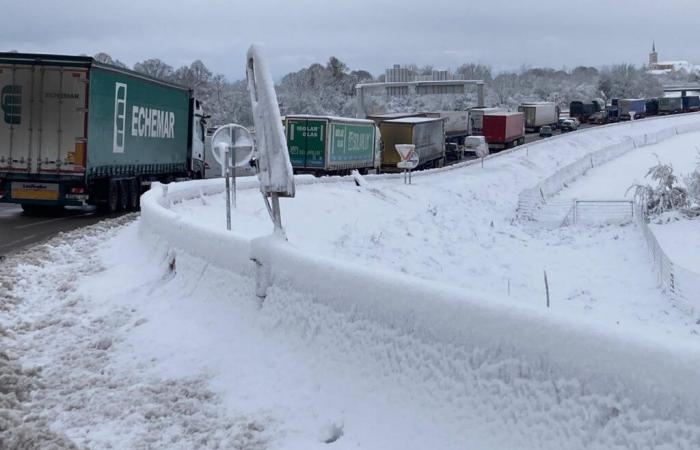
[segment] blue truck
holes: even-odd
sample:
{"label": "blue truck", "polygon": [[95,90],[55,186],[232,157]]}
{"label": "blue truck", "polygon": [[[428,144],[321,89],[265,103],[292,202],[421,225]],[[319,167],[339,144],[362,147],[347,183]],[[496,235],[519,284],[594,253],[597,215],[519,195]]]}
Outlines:
{"label": "blue truck", "polygon": [[619,110],[619,116],[620,120],[629,120],[633,114],[634,119],[638,119],[642,118],[646,116],[646,99],[618,99],[617,105]]}

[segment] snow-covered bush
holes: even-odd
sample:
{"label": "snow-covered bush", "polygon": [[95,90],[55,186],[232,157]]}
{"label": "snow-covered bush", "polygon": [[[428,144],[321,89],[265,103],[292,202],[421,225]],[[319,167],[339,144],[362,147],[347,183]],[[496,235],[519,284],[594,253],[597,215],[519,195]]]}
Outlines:
{"label": "snow-covered bush", "polygon": [[634,185],[629,188],[634,190],[635,201],[636,200],[645,206],[646,213],[652,216],[658,215],[668,211],[683,209],[689,206],[688,190],[684,187],[678,184],[678,178],[674,173],[673,165],[661,163],[657,158],[658,163],[650,168],[645,176],[656,182],[656,186],[646,185]]}

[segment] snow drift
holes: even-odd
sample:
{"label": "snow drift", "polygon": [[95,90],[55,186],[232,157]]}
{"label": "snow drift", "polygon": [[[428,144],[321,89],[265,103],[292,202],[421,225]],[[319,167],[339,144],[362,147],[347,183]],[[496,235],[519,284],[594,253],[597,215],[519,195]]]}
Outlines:
{"label": "snow drift", "polygon": [[[358,360],[378,359],[389,376],[420,388],[416,396],[443,412],[446,403],[455,415],[483,414],[505,427],[517,422],[516,431],[541,446],[555,448],[624,448],[635,445],[663,448],[689,448],[700,443],[700,391],[694,383],[700,374],[700,350],[688,341],[658,340],[551,313],[547,310],[535,311],[471,296],[463,288],[428,282],[424,279],[318,256],[276,239],[235,236],[170,209],[173,204],[195,200],[207,203],[207,195],[222,191],[221,181],[191,182],[169,188],[155,186],[142,200],[141,235],[167,246],[181,258],[195,257],[243,276],[267,294],[263,306],[276,310],[279,323],[291,327],[309,327],[308,332],[333,338],[333,343]],[[639,145],[649,144],[678,133],[700,129],[697,114],[604,127],[549,140],[488,159],[495,171],[507,169],[510,184],[499,196],[498,213],[516,210],[519,192],[536,184],[540,197],[553,194],[586,166],[590,168],[592,157],[604,162]],[[353,178],[297,179],[297,185],[353,182]],[[417,178],[449,172],[456,177],[460,166],[417,173]],[[546,178],[558,169],[574,164],[573,169],[562,171],[558,179]],[[395,175],[366,177],[369,181],[393,179]],[[246,187],[257,187],[253,179]]]}

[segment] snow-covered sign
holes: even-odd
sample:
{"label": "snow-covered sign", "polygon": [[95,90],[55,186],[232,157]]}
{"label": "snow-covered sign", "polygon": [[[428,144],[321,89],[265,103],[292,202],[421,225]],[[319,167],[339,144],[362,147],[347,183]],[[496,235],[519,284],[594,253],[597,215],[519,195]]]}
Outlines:
{"label": "snow-covered sign", "polygon": [[295,193],[294,179],[277,99],[272,78],[266,66],[260,50],[257,45],[252,45],[248,51],[246,67],[247,83],[252,105],[253,119],[258,147],[258,159],[260,187],[263,194],[267,196],[272,194],[283,197],[294,197]]}
{"label": "snow-covered sign", "polygon": [[229,163],[230,167],[241,167],[249,164],[253,154],[254,148],[253,137],[249,130],[242,126],[237,124],[228,124],[218,128],[212,136],[211,144],[212,154],[221,167],[223,172],[225,166],[224,162],[226,149],[230,151],[230,159]]}
{"label": "snow-covered sign", "polygon": [[410,170],[414,169],[418,166],[420,159],[419,155],[416,151],[412,151],[408,158],[397,163],[397,168]]}
{"label": "snow-covered sign", "polygon": [[407,161],[415,151],[415,145],[411,144],[395,144],[395,147],[400,156],[402,161]]}

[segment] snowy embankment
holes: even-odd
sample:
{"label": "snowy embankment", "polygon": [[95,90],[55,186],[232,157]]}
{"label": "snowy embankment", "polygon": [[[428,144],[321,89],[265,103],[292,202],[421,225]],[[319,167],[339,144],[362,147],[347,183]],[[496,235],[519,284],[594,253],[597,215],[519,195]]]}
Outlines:
{"label": "snowy embankment", "polygon": [[700,275],[700,219],[695,219],[673,218],[667,222],[651,223],[650,227],[663,249],[675,263]]}
{"label": "snowy embankment", "polygon": [[[0,319],[6,351],[25,367],[40,367],[37,386],[16,417],[20,423],[36,423],[89,448],[159,448],[306,449],[331,448],[426,449],[698,448],[700,444],[700,354],[695,319],[673,309],[651,280],[643,241],[634,227],[581,228],[551,231],[522,227],[513,219],[519,193],[591,151],[673,126],[696,123],[698,116],[685,116],[576,133],[488,159],[485,168],[474,166],[417,174],[413,186],[402,186],[398,177],[368,177],[361,188],[349,180],[300,178],[295,199],[281,202],[289,243],[259,237],[272,230],[254,181],[243,180],[232,233],[225,230],[221,179],[156,187],[144,197],[142,217],[117,229],[102,225],[61,237],[7,263],[0,300],[9,313]],[[544,308],[543,267],[549,274],[552,308]],[[256,297],[256,279],[270,282],[264,302]],[[257,270],[251,256],[263,265]]]}
{"label": "snowy embankment", "polygon": [[[656,287],[641,236],[633,226],[547,231],[522,228],[513,219],[520,191],[542,182],[551,192],[568,181],[547,179],[550,174],[595,152],[608,159],[679,133],[699,128],[697,115],[643,121],[595,129],[543,142],[488,160],[484,169],[476,165],[416,174],[413,186],[404,186],[396,176],[368,176],[360,187],[346,179],[304,180],[293,200],[283,201],[283,215],[290,244],[254,239],[269,232],[267,213],[255,189],[240,190],[232,234],[224,231],[223,198],[219,181],[179,186],[160,199],[157,189],[150,195],[143,216],[146,236],[160,235],[177,254],[202,257],[220,267],[249,275],[253,271],[245,256],[254,256],[263,266],[257,274],[273,284],[263,308],[281,308],[280,323],[292,329],[311,327],[314,333],[340,333],[334,343],[362,365],[379,365],[379,371],[411,380],[410,386],[456,408],[457,415],[476,410],[480,416],[498,411],[494,420],[505,426],[509,420],[531,422],[529,429],[551,428],[550,441],[533,432],[517,429],[534,445],[611,447],[616,441],[626,446],[656,438],[664,427],[667,431],[655,444],[681,445],[686,438],[698,443],[697,429],[699,392],[692,381],[698,376],[697,318],[674,308]],[[426,345],[426,354],[414,348],[386,352],[386,342],[351,331],[356,322],[393,330],[396,339],[416,339]],[[467,395],[454,404],[455,391],[475,392],[465,377],[476,383],[489,379],[501,386],[494,395]],[[557,382],[552,392],[547,387],[553,378],[573,387],[556,418],[535,413],[563,403]],[[544,307],[543,269],[548,271],[553,305],[549,310]],[[326,323],[324,314],[340,314],[347,323]],[[480,372],[486,360],[497,368],[491,378]],[[585,412],[588,395],[595,399],[597,413]],[[325,311],[318,321],[308,322],[316,309]],[[600,409],[602,398],[613,399],[609,410]],[[168,216],[168,228],[152,228],[161,222]],[[476,353],[485,359],[472,366]]]}

